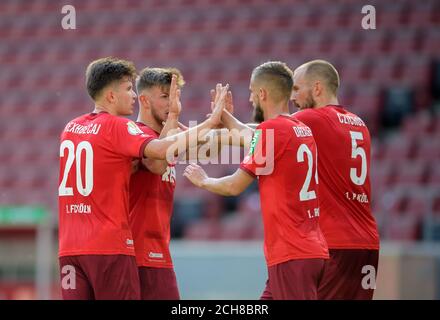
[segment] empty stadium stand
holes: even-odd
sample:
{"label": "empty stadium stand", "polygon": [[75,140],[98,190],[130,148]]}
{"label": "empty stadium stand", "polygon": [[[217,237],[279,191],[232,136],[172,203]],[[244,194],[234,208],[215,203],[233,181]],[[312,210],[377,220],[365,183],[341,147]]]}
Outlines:
{"label": "empty stadium stand", "polygon": [[[283,60],[293,68],[310,59],[322,58],[333,62],[341,72],[341,91],[340,102],[365,119],[374,139],[371,179],[373,183],[373,207],[383,239],[420,240],[436,233],[426,231],[440,213],[440,114],[430,107],[434,102],[431,87],[433,64],[440,56],[440,2],[435,0],[417,1],[406,0],[384,1],[370,1],[377,11],[377,30],[363,30],[361,9],[365,1],[342,0],[336,1],[244,0],[72,0],[68,2],[76,8],[76,30],[62,30],[61,2],[49,0],[33,1],[2,0],[0,6],[0,204],[42,204],[51,210],[57,220],[58,137],[67,121],[92,109],[92,103],[85,91],[84,74],[87,64],[93,59],[112,55],[134,61],[139,69],[148,66],[174,66],[181,69],[187,82],[182,95],[183,110],[182,121],[202,120],[209,111],[209,91],[219,81],[230,83],[234,96],[236,113],[244,122],[251,119],[251,107],[248,102],[248,83],[252,68],[267,60]],[[197,191],[180,176],[176,192],[176,210],[181,210],[175,218],[178,222],[174,235],[195,239],[249,239],[263,237],[256,204],[258,197],[251,193],[240,198],[240,204],[234,213],[213,212],[215,205],[207,205],[205,194]],[[410,112],[405,114],[400,125],[390,133],[381,123],[384,107],[384,93],[391,88],[407,88],[414,96]],[[237,165],[211,169],[220,176]],[[185,203],[190,192],[196,203]],[[213,201],[221,208],[224,198]]]}

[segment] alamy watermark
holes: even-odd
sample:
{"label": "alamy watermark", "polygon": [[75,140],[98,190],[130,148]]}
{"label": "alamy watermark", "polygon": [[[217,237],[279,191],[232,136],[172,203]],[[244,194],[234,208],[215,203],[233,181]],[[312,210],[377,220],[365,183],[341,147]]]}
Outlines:
{"label": "alamy watermark", "polygon": [[[274,137],[275,133],[273,129],[266,129],[263,136],[260,130],[255,131],[248,129],[240,130],[236,129],[228,130],[229,129],[215,130],[205,129],[198,131],[190,131],[189,136],[184,135],[174,136],[169,136],[165,139],[174,139],[172,145],[167,149],[166,158],[169,163],[187,164],[196,161],[202,165],[211,164],[235,164],[239,165],[242,161],[255,165],[256,175],[268,175],[273,172],[274,164]],[[249,147],[249,151],[243,160],[241,146]],[[190,121],[190,127],[198,123],[194,121]],[[219,158],[220,148],[221,150],[221,155]],[[221,148],[226,146],[228,148]]]}
{"label": "alamy watermark", "polygon": [[61,23],[61,25],[64,30],[75,29],[76,29],[76,11],[74,6],[70,5],[64,5],[61,10],[61,13],[66,15],[62,18]]}
{"label": "alamy watermark", "polygon": [[64,265],[61,270],[62,276],[61,283],[61,287],[65,290],[72,290],[76,289],[76,271],[74,266],[70,265]]}
{"label": "alamy watermark", "polygon": [[[61,9],[61,13],[64,15],[61,21],[61,25],[64,30],[76,29],[76,8],[72,5],[64,5]],[[363,29],[368,30],[376,29],[376,8],[372,5],[364,5],[361,10],[361,13],[365,15],[361,21],[361,25]]]}
{"label": "alamy watermark", "polygon": [[372,5],[364,5],[362,8],[361,13],[366,15],[362,18],[361,25],[364,30],[376,29],[376,10],[374,6]]}
{"label": "alamy watermark", "polygon": [[362,274],[366,274],[362,279],[361,286],[362,284],[362,288],[366,290],[371,289],[376,289],[376,269],[374,266],[370,265],[364,265],[362,269]]}

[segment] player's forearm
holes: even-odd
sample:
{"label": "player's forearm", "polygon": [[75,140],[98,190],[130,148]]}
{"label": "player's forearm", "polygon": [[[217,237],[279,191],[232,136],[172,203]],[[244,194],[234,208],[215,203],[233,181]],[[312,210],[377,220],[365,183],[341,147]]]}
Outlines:
{"label": "player's forearm", "polygon": [[[204,136],[202,140],[198,140],[198,145],[189,146],[178,155],[178,160],[206,160],[216,156],[220,153],[221,146],[220,141],[220,129],[215,129],[211,130]],[[227,129],[223,129],[223,130],[227,131]]]}
{"label": "player's forearm", "polygon": [[235,129],[239,131],[247,129],[249,129],[250,128],[236,118],[230,113],[226,110],[223,110],[222,117],[221,119],[224,126],[230,130]]}
{"label": "player's forearm", "polygon": [[166,172],[166,170],[168,166],[168,162],[165,160],[145,159],[142,160],[142,165],[148,169],[148,170],[154,174],[161,175]]}
{"label": "player's forearm", "polygon": [[236,129],[228,130],[226,127],[221,129],[213,129],[205,136],[203,141],[198,141],[203,143],[198,149],[201,152],[198,152],[198,159],[200,159],[200,153],[205,159],[217,156],[219,155],[223,146],[229,146],[248,147],[252,139],[253,134],[254,130],[247,129],[240,131]]}
{"label": "player's forearm", "polygon": [[[202,160],[206,160],[219,155],[219,151],[214,149],[210,146],[207,146],[208,143],[205,144],[202,144],[195,147],[188,148],[188,149],[178,155],[178,160],[182,160],[184,159],[188,161],[191,160],[201,161]],[[210,152],[213,151],[215,152]]]}
{"label": "player's forearm", "polygon": [[[168,164],[168,160],[148,159],[144,159],[142,163],[148,170],[155,174],[161,175],[166,171]],[[170,113],[168,116],[166,121],[162,129],[160,134],[159,139],[161,139],[167,136],[171,130],[175,129],[179,127],[179,123],[178,114]]]}
{"label": "player's forearm", "polygon": [[251,129],[254,130],[257,128],[258,124],[259,123],[246,123],[246,126]]}
{"label": "player's forearm", "polygon": [[211,192],[214,193],[224,196],[235,196],[239,194],[240,192],[234,188],[234,185],[232,181],[231,176],[225,176],[227,177],[217,178],[208,178],[203,181],[199,187]]}
{"label": "player's forearm", "polygon": [[157,159],[166,159],[169,161],[173,161],[175,156],[192,147],[197,146],[199,140],[203,140],[203,139],[209,131],[215,125],[209,118],[200,124],[185,131],[164,138],[151,141],[144,150],[144,156],[148,158]]}
{"label": "player's forearm", "polygon": [[255,128],[251,127],[246,124],[244,124],[236,118],[230,113],[228,111],[224,110],[222,114],[222,121],[226,128],[229,129],[229,136],[227,140],[223,139],[222,142],[223,144],[226,140],[228,145],[245,147],[249,147]]}

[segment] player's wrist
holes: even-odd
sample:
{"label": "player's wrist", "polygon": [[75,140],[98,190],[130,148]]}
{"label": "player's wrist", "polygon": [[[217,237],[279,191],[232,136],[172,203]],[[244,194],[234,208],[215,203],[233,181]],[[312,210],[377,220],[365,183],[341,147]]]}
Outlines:
{"label": "player's wrist", "polygon": [[211,117],[210,117],[206,119],[202,124],[205,128],[211,129],[215,127],[215,124]]}
{"label": "player's wrist", "polygon": [[208,187],[209,182],[209,178],[204,178],[200,180],[199,185],[200,183],[199,187],[205,189]]}
{"label": "player's wrist", "polygon": [[220,125],[222,125],[222,122],[220,118],[221,117],[215,116],[213,118],[212,114],[206,121],[210,129],[215,128]]}

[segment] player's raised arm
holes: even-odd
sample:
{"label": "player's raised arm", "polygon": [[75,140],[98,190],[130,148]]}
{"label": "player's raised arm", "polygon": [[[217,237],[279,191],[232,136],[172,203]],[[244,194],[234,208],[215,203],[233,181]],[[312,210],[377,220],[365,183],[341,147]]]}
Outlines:
{"label": "player's raised arm", "polygon": [[186,177],[196,186],[217,194],[225,196],[235,196],[241,193],[253,182],[254,178],[241,169],[237,169],[237,170],[234,174],[220,178],[210,178],[202,168],[196,164],[188,165],[183,174]]}
{"label": "player's raised arm", "polygon": [[[174,159],[174,156],[180,153],[192,145],[197,145],[198,140],[202,140],[209,131],[211,129],[219,124],[221,120],[221,115],[225,106],[225,100],[229,85],[224,86],[218,85],[216,89],[217,91],[213,112],[204,122],[183,132],[164,138],[151,141],[144,149],[144,156],[149,158],[162,159],[169,158],[168,161]],[[176,100],[180,102],[177,92],[173,93],[170,92],[170,95],[175,94]]]}
{"label": "player's raised arm", "polygon": [[181,90],[179,88],[177,83],[177,79],[176,75],[172,75],[170,87],[169,106],[169,110],[167,119],[161,132],[159,139],[167,136],[169,131],[174,129],[179,128],[179,117],[182,108],[181,104],[180,99]]}
{"label": "player's raised arm", "polygon": [[[248,147],[252,138],[253,134],[254,127],[249,127],[243,123],[233,116],[234,107],[233,100],[232,92],[228,91],[226,98],[226,104],[222,114],[221,123],[214,136],[221,136],[221,139],[218,139],[218,143],[224,145],[230,145],[235,146]],[[216,90],[212,90],[210,91],[212,103],[210,104],[213,105]],[[223,130],[219,130],[223,128],[229,131]]]}
{"label": "player's raised arm", "polygon": [[229,130],[231,139],[228,145],[234,145],[244,147],[249,147],[253,135],[256,127],[251,127],[243,123],[232,115],[232,114],[225,110],[223,111],[222,118],[222,122],[227,129]]}
{"label": "player's raised arm", "polygon": [[[163,138],[169,135],[174,131],[181,132],[179,129],[179,116],[182,109],[180,99],[180,94],[181,92],[177,83],[177,77],[174,73],[171,78],[170,88],[169,93],[169,108],[167,118],[160,133],[159,139]],[[153,173],[161,175],[166,172],[168,165],[168,161],[149,158],[144,158],[146,159],[142,159],[142,163],[147,169]]]}

